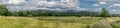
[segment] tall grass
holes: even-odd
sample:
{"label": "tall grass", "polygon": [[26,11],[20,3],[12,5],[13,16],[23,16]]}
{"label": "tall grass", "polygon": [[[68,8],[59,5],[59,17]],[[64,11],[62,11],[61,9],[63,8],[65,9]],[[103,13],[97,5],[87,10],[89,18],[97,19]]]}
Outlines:
{"label": "tall grass", "polygon": [[[112,28],[113,27],[114,28],[115,27],[116,28],[116,25],[115,26],[111,24],[110,23],[113,23],[114,21],[109,23],[106,23],[102,21],[107,20],[105,18],[101,18],[101,17],[11,17],[11,16],[0,16],[0,28],[106,28],[106,26],[104,27],[104,24],[106,24],[111,27],[110,28]],[[112,19],[109,19],[108,22],[109,22],[109,20],[112,20]],[[103,24],[102,26],[101,24]],[[119,20],[119,19],[116,19]],[[117,26],[119,26],[117,25]],[[95,24],[95,25],[94,24]],[[108,27],[109,28],[109,27]],[[118,28],[118,27],[117,28]]]}

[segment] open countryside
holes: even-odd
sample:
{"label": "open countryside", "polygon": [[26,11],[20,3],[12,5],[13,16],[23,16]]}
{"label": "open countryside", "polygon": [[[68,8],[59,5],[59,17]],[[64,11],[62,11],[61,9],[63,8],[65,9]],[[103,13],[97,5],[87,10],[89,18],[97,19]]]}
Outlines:
{"label": "open countryside", "polygon": [[120,18],[118,17],[105,18],[97,17],[52,17],[54,16],[46,17],[17,17],[11,16],[13,17],[7,16],[8,17],[4,16],[0,16],[0,20],[1,24],[0,22],[0,28],[120,28],[119,25],[120,22]]}
{"label": "open countryside", "polygon": [[120,28],[120,15],[119,11],[120,13],[119,8],[120,10],[119,5],[120,5],[119,2],[120,4],[119,0],[0,0],[0,28]]}

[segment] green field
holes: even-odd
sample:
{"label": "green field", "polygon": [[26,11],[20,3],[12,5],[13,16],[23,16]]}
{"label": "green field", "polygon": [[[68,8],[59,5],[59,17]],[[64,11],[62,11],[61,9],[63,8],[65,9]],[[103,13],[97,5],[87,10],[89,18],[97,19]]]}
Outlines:
{"label": "green field", "polygon": [[119,22],[120,24],[120,18],[118,17],[105,18],[97,17],[54,17],[50,16],[46,17],[21,17],[7,16],[0,16],[0,28],[120,28],[119,26],[120,26]]}

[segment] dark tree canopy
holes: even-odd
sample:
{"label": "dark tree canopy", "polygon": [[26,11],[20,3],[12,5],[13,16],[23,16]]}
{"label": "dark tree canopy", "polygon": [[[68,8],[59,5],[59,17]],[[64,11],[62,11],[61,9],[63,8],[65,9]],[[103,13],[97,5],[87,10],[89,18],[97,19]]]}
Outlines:
{"label": "dark tree canopy", "polygon": [[9,14],[8,10],[5,5],[0,5],[0,15],[3,15],[8,16],[9,15],[8,12]]}

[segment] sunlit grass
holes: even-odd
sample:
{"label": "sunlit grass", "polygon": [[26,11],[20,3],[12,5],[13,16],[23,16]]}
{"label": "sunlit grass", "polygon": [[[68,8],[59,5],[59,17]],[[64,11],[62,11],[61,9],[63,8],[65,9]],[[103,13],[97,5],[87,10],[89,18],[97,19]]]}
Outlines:
{"label": "sunlit grass", "polygon": [[[94,26],[96,27],[94,24],[101,23],[101,20],[106,20],[107,19],[108,21],[111,21],[112,20],[113,21],[113,18],[114,20],[119,20],[119,17],[111,17],[111,18],[101,18],[101,17],[53,17],[51,16],[52,17],[48,16],[48,17],[14,17],[14,16],[0,16],[0,28],[89,28],[87,27],[89,25],[89,27],[94,27]],[[102,25],[97,25],[98,27]],[[91,25],[94,25],[94,26]],[[108,19],[109,19],[109,20]],[[104,22],[103,23],[104,23]]]}

